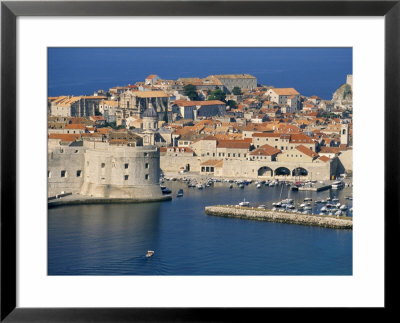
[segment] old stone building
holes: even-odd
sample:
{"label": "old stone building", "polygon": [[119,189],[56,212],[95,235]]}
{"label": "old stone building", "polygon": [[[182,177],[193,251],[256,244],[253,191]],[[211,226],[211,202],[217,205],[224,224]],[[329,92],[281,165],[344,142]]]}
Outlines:
{"label": "old stone building", "polygon": [[143,146],[141,137],[131,133],[111,132],[109,141],[93,141],[89,140],[77,141],[75,135],[58,135],[66,138],[54,138],[54,143],[48,146],[48,196],[53,196],[62,193],[71,193],[100,198],[120,198],[140,200],[155,200],[163,198],[159,185],[160,169],[160,156],[158,147],[150,145]]}
{"label": "old stone building", "polygon": [[227,74],[225,75],[211,75],[207,77],[210,79],[214,78],[218,79],[227,90],[231,92],[234,87],[239,87],[240,89],[251,90],[255,89],[257,86],[257,78],[251,75],[247,74]]}

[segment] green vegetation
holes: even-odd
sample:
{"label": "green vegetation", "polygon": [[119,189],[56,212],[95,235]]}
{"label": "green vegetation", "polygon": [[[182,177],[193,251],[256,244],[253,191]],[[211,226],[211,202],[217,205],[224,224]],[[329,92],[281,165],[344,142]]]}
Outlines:
{"label": "green vegetation", "polygon": [[237,107],[237,103],[233,100],[229,100],[228,99],[227,104],[230,108],[234,108]]}
{"label": "green vegetation", "polygon": [[212,90],[210,97],[209,95],[208,100],[218,100],[226,103],[225,98],[226,98],[226,94],[218,87],[217,86],[213,92]]}
{"label": "green vegetation", "polygon": [[187,84],[189,85],[184,86],[183,90],[184,95],[189,97],[191,101],[194,101],[199,100],[199,97],[195,86],[191,84]]}
{"label": "green vegetation", "polygon": [[345,98],[349,95],[352,95],[351,87],[350,86],[346,84],[343,94],[343,99],[347,99]]}
{"label": "green vegetation", "polygon": [[125,129],[126,127],[122,125],[118,126],[117,127],[116,122],[109,122],[111,123],[105,122],[103,126],[98,126],[102,128],[105,127],[111,127],[113,129],[117,130],[121,129]]}
{"label": "green vegetation", "polygon": [[232,94],[237,95],[241,95],[242,93],[240,88],[236,86],[232,89]]}

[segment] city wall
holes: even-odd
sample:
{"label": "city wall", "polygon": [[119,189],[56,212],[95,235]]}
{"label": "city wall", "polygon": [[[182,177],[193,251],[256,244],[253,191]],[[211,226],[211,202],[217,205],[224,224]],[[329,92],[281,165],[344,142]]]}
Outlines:
{"label": "city wall", "polygon": [[47,175],[48,179],[48,196],[54,196],[64,191],[65,192],[79,193],[83,182],[84,153],[85,149],[81,147],[58,146],[53,148],[49,147],[48,152],[48,171]]}

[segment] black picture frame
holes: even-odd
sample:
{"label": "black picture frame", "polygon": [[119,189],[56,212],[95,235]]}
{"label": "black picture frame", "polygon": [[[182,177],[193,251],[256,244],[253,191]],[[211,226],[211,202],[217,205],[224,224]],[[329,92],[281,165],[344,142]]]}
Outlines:
{"label": "black picture frame", "polygon": [[[396,309],[396,296],[390,291],[397,291],[398,277],[395,262],[398,254],[399,212],[399,145],[400,71],[400,0],[392,1],[379,1],[103,1],[99,2],[77,1],[2,1],[1,6],[1,295],[1,322],[87,322],[91,321],[104,322],[169,322],[238,321],[241,314],[250,315],[255,319],[259,314],[264,314],[263,309],[224,308],[16,308],[17,291],[16,286],[16,191],[17,187],[16,178],[16,112],[16,19],[20,16],[384,16],[385,22],[385,170],[385,303],[384,309],[375,309],[382,315],[382,310],[388,311]],[[336,315],[331,309],[326,309],[332,316]],[[269,309],[279,311],[283,309]],[[318,316],[318,312],[312,312]]]}

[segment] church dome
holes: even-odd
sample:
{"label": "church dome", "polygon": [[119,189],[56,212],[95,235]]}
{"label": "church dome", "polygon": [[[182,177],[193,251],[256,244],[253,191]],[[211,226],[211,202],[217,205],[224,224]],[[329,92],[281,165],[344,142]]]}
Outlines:
{"label": "church dome", "polygon": [[158,118],[158,114],[155,110],[152,104],[150,103],[148,107],[143,113],[143,118]]}

